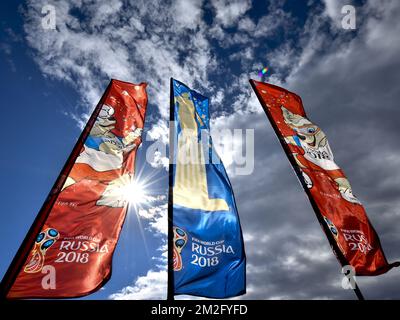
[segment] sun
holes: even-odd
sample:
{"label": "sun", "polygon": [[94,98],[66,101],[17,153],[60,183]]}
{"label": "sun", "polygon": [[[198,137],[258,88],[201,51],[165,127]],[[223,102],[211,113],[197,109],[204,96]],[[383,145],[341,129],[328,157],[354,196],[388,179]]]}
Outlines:
{"label": "sun", "polygon": [[131,174],[125,174],[110,182],[102,193],[101,198],[97,201],[97,205],[104,205],[112,207],[123,207],[128,204],[132,204],[136,208],[145,204],[148,203],[151,197],[148,194],[148,190],[147,186],[142,179],[133,178]]}
{"label": "sun", "polygon": [[106,190],[103,193],[101,201],[107,205],[117,207],[129,205],[133,206],[137,213],[139,209],[150,207],[157,197],[153,194],[156,192],[153,185],[160,180],[156,176],[156,172],[150,172],[144,173],[144,168],[142,167],[135,175],[128,173],[122,175],[118,178],[109,183]]}
{"label": "sun", "polygon": [[146,187],[143,183],[140,183],[137,179],[133,179],[133,180],[123,187],[121,191],[121,194],[124,200],[133,205],[136,207],[143,204],[147,203],[148,193],[148,191]]}

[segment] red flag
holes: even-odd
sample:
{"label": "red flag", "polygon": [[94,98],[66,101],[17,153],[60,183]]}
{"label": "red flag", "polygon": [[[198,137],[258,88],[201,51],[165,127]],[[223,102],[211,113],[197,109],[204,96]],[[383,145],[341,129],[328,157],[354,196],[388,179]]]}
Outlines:
{"label": "red flag", "polygon": [[[112,257],[126,215],[129,187],[133,180],[136,151],[140,144],[147,104],[146,83],[137,85],[116,80],[112,80],[83,132],[52,191],[42,209],[5,277],[7,298],[51,298],[84,296],[97,290],[110,278]],[[136,196],[130,193],[129,197]]]}
{"label": "red flag", "polygon": [[400,263],[389,264],[386,259],[377,234],[370,222],[363,207],[352,191],[351,186],[343,171],[335,162],[326,136],[320,128],[308,119],[299,96],[280,87],[253,80],[249,80],[285,151],[301,182],[310,200],[316,214],[330,242],[342,265],[350,265],[354,267],[357,275],[378,275],[386,272]]}

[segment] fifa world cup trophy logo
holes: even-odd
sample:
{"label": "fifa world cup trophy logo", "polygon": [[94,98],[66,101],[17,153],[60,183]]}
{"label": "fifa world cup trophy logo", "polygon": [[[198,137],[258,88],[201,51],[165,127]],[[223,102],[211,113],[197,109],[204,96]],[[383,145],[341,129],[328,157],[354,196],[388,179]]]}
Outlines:
{"label": "fifa world cup trophy logo", "polygon": [[173,241],[173,270],[176,271],[180,271],[182,268],[182,261],[181,252],[184,246],[186,245],[187,241],[187,236],[186,232],[182,229],[178,227],[173,227],[173,232],[174,236]]}
{"label": "fifa world cup trophy logo", "polygon": [[344,253],[344,251],[341,245],[340,246],[339,237],[339,233],[337,228],[333,223],[332,221],[327,218],[328,217],[323,216],[324,218],[324,220],[328,226],[332,234],[333,235],[340,250]]}
{"label": "fifa world cup trophy logo", "polygon": [[36,273],[42,270],[44,264],[46,252],[59,238],[59,233],[56,229],[48,228],[39,233],[35,241],[34,247],[30,254],[28,258],[28,262],[24,269],[25,273]]}

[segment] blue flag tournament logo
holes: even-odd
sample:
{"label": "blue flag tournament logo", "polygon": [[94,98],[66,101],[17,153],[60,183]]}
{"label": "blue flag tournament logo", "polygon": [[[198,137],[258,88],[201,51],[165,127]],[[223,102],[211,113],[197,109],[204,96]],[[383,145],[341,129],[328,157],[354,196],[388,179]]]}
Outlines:
{"label": "blue flag tournament logo", "polygon": [[175,294],[185,294],[215,298],[224,298],[245,294],[245,266],[246,262],[241,228],[232,188],[224,167],[214,150],[210,134],[209,99],[194,91],[178,81],[173,80],[175,127],[175,149],[173,171],[173,199],[174,247],[173,251],[174,263],[174,280]]}

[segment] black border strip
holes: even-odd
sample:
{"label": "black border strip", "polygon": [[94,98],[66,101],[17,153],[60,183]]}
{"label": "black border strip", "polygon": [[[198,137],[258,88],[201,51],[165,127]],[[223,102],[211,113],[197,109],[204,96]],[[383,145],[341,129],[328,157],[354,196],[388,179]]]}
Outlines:
{"label": "black border strip", "polygon": [[169,172],[168,174],[169,178],[168,201],[168,277],[167,296],[167,300],[170,301],[174,300],[174,281],[173,258],[173,174],[174,146],[175,125],[174,122],[175,112],[174,114],[175,104],[173,84],[174,79],[171,76],[170,81],[170,106],[169,139]]}

